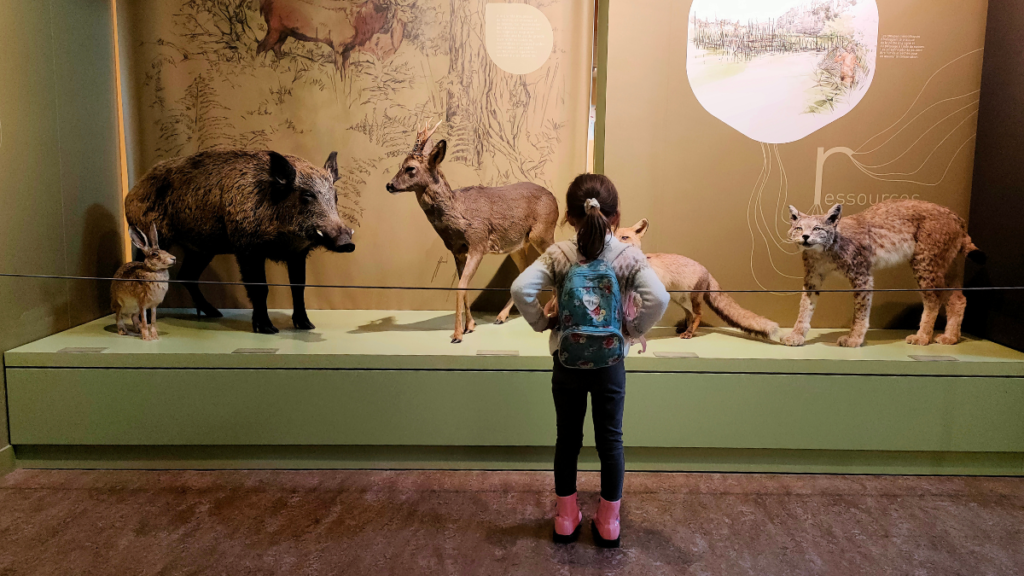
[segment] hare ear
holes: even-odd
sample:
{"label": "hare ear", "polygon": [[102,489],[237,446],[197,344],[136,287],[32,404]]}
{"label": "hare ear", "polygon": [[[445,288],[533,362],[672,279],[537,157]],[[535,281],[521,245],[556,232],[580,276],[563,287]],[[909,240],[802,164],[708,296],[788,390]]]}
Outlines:
{"label": "hare ear", "polygon": [[150,229],[149,238],[152,248],[157,249],[159,248],[159,244],[157,228],[155,222],[153,222]]}
{"label": "hare ear", "polygon": [[140,250],[144,250],[148,249],[148,241],[143,233],[136,227],[132,226],[130,229],[130,238],[133,245]]}

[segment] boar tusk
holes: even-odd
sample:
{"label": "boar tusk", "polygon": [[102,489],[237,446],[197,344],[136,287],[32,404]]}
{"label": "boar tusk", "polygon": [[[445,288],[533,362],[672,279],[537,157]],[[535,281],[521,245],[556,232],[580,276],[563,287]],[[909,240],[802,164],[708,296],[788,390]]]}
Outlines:
{"label": "boar tusk", "polygon": [[317,233],[320,237],[324,237],[324,235],[322,231],[321,230],[317,230]]}

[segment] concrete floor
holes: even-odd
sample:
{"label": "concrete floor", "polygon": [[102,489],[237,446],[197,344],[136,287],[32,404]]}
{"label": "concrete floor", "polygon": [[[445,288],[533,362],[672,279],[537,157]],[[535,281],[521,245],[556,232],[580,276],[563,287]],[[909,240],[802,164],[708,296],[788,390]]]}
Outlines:
{"label": "concrete floor", "polygon": [[[576,545],[556,546],[550,540],[553,499],[549,472],[219,471],[215,472],[59,471],[20,470],[0,479],[0,575],[321,574],[854,574],[1004,575],[1024,573],[1024,479],[684,474],[628,474],[623,512],[623,549],[610,551],[593,548],[588,527]],[[585,515],[596,507],[597,475],[583,473],[580,486]]]}

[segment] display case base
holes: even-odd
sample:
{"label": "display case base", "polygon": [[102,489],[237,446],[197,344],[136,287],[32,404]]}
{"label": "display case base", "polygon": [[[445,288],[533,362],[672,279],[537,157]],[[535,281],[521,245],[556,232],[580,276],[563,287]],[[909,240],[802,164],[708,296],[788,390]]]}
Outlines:
{"label": "display case base", "polygon": [[[11,439],[19,465],[47,467],[316,467],[548,469],[555,431],[546,336],[534,334],[520,318],[502,326],[483,324],[461,344],[449,343],[452,315],[444,312],[386,311],[310,311],[316,331],[283,330],[277,337],[250,333],[247,311],[228,311],[223,319],[207,320],[160,311],[160,342],[117,336],[110,316],[11,351],[5,355]],[[1024,354],[988,342],[970,339],[956,346],[913,347],[902,342],[907,332],[872,331],[864,348],[846,350],[833,344],[842,331],[814,330],[806,347],[794,348],[758,341],[726,329],[704,329],[693,340],[681,340],[668,327],[652,333],[647,354],[631,354],[624,431],[631,469],[668,470],[958,474],[1024,474]],[[279,328],[291,324],[285,313],[272,315]]]}

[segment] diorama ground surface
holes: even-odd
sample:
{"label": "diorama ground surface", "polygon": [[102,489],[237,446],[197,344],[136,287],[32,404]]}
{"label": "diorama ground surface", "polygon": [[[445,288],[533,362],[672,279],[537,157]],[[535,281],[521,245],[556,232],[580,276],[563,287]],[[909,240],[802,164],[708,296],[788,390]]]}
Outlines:
{"label": "diorama ground surface", "polygon": [[[550,472],[326,471],[59,471],[17,470],[0,480],[0,575],[171,574],[757,574],[1024,574],[1024,479],[944,477],[675,474],[628,473],[622,514],[623,548],[603,551],[593,546],[588,523],[576,545],[554,545],[550,539],[553,498]],[[581,473],[580,496],[586,519],[595,513],[598,475]]]}

